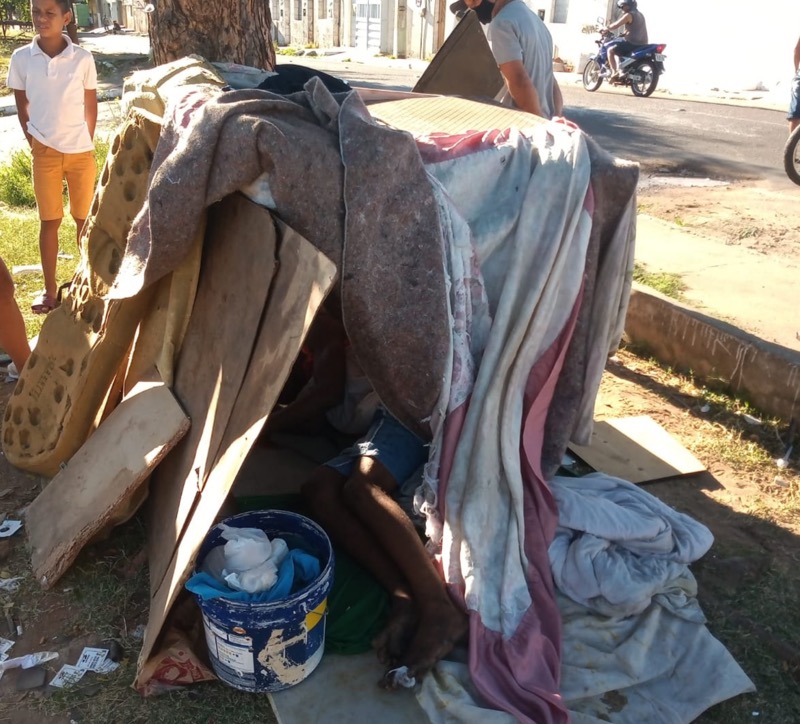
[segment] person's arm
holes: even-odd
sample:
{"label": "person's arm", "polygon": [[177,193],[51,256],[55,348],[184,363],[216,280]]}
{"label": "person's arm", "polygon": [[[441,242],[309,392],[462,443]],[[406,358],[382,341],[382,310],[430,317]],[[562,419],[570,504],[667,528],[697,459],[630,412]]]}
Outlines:
{"label": "person's arm", "polygon": [[94,138],[98,113],[98,106],[96,89],[84,90],[84,109],[85,119],[91,138]]}
{"label": "person's arm", "polygon": [[795,72],[799,72],[797,71],[800,70],[800,38],[798,38],[798,41],[795,47],[794,52],[794,60]]}
{"label": "person's arm", "polygon": [[515,105],[520,109],[536,115],[543,116],[538,93],[520,60],[514,60],[498,65]]}
{"label": "person's arm", "polygon": [[632,19],[631,13],[626,13],[615,22],[607,26],[607,30],[614,30],[622,26],[630,23]]}
{"label": "person's arm", "polygon": [[554,116],[563,116],[563,97],[557,80],[554,76],[553,81],[553,103],[552,107]]}
{"label": "person's arm", "polygon": [[18,120],[21,126],[26,139],[30,146],[32,144],[32,137],[28,130],[29,114],[29,103],[26,92],[25,90],[14,90],[15,103],[16,105]]}

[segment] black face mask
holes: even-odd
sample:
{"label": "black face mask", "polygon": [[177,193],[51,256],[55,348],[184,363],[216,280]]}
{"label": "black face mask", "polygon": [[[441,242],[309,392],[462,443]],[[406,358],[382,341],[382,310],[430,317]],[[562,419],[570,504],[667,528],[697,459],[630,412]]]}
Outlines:
{"label": "black face mask", "polygon": [[489,24],[492,19],[492,13],[494,9],[494,4],[488,0],[483,0],[480,5],[472,9],[476,14],[479,21],[483,24]]}

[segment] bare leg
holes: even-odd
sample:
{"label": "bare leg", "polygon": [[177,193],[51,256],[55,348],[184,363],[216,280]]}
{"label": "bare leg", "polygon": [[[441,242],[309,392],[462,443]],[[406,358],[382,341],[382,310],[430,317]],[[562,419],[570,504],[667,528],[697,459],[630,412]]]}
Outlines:
{"label": "bare leg", "polygon": [[[467,617],[453,605],[442,580],[411,521],[389,493],[396,488],[396,482],[382,464],[374,458],[361,457],[358,467],[344,485],[343,492],[345,503],[361,522],[367,527],[383,549],[399,568],[409,584],[420,615],[420,621],[407,652],[399,659],[398,664],[407,666],[411,676],[419,677],[431,669],[436,662],[446,655],[467,632]],[[392,682],[385,679],[384,684],[391,687]]]}
{"label": "bare leg", "polygon": [[344,550],[369,571],[390,595],[392,602],[392,612],[387,627],[376,639],[374,643],[379,658],[385,665],[393,665],[404,652],[412,636],[416,622],[416,613],[409,585],[399,568],[378,543],[373,535],[344,503],[342,492],[347,479],[331,468],[320,466],[303,486],[302,492],[310,507],[313,515],[331,536]]}
{"label": "bare leg", "polygon": [[790,135],[800,124],[800,119],[793,119],[789,121],[790,129]]}
{"label": "bare leg", "polygon": [[57,292],[56,269],[58,250],[58,231],[61,223],[61,219],[41,221],[39,239],[40,252],[45,284],[45,293],[54,300]]}
{"label": "bare leg", "polygon": [[73,216],[76,226],[76,237],[77,245],[80,250],[81,247],[81,237],[83,229],[86,219],[80,219]]}
{"label": "bare leg", "polygon": [[612,75],[617,74],[618,63],[616,55],[616,51],[613,47],[608,50],[608,64],[612,71]]}
{"label": "bare leg", "polygon": [[0,258],[0,345],[8,353],[17,369],[21,372],[30,354],[30,349],[22,316],[19,308],[14,298],[14,284],[10,273],[4,262]]}

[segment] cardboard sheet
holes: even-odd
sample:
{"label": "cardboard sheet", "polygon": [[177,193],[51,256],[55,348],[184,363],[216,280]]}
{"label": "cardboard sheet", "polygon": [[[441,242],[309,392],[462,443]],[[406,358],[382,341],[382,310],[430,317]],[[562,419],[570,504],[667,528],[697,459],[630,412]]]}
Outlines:
{"label": "cardboard sheet", "polygon": [[[153,586],[148,625],[139,660],[135,687],[141,691],[159,662],[159,636],[167,616],[194,564],[199,547],[212,525],[244,461],[275,403],[296,359],[308,329],[319,307],[332,286],[336,275],[336,266],[299,234],[279,223],[280,247],[277,267],[264,313],[256,336],[250,340],[247,368],[233,405],[225,420],[224,434],[215,454],[204,486],[198,492],[192,477],[171,481],[177,487],[185,486],[187,494],[196,492],[194,508],[190,511],[185,529],[175,542],[175,529],[169,526],[149,529],[150,552],[168,553],[168,567],[161,581]],[[171,495],[164,503],[173,506],[159,513],[164,521],[174,519],[181,500]],[[195,425],[205,428],[212,424],[216,411],[213,407],[193,420]],[[237,343],[242,355],[246,341],[243,336]],[[265,494],[270,492],[269,479],[265,476]]]}
{"label": "cardboard sheet", "polygon": [[103,528],[115,522],[118,513],[123,512],[126,518],[134,512],[130,504],[140,492],[152,470],[186,433],[191,423],[166,385],[158,380],[140,382],[99,427],[29,507],[26,516],[26,528],[32,552],[32,565],[36,577],[42,585],[49,588],[60,578],[86,544]]}
{"label": "cardboard sheet", "polygon": [[582,460],[596,470],[635,483],[640,483],[705,471],[705,466],[654,420],[647,415],[595,422],[592,440],[589,446],[570,445],[570,450]]}
{"label": "cardboard sheet", "polygon": [[159,546],[150,549],[151,592],[158,588],[168,568],[170,559],[216,456],[248,366],[269,290],[275,265],[276,234],[273,219],[269,212],[240,195],[233,195],[209,209],[207,233],[197,295],[175,372],[174,392],[192,420],[191,432],[153,474],[148,524],[151,529],[161,531]]}
{"label": "cardboard sheet", "polygon": [[490,48],[483,29],[475,14],[470,12],[460,21],[449,35],[413,88],[413,92],[479,98],[494,99],[504,87],[504,81]]}

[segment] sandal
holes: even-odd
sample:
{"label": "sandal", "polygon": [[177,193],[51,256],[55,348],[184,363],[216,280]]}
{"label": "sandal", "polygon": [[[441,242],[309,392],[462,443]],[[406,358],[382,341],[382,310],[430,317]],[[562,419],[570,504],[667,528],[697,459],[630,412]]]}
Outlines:
{"label": "sandal", "polygon": [[33,313],[38,314],[47,314],[58,306],[58,300],[46,292],[42,292],[35,300],[31,306]]}

